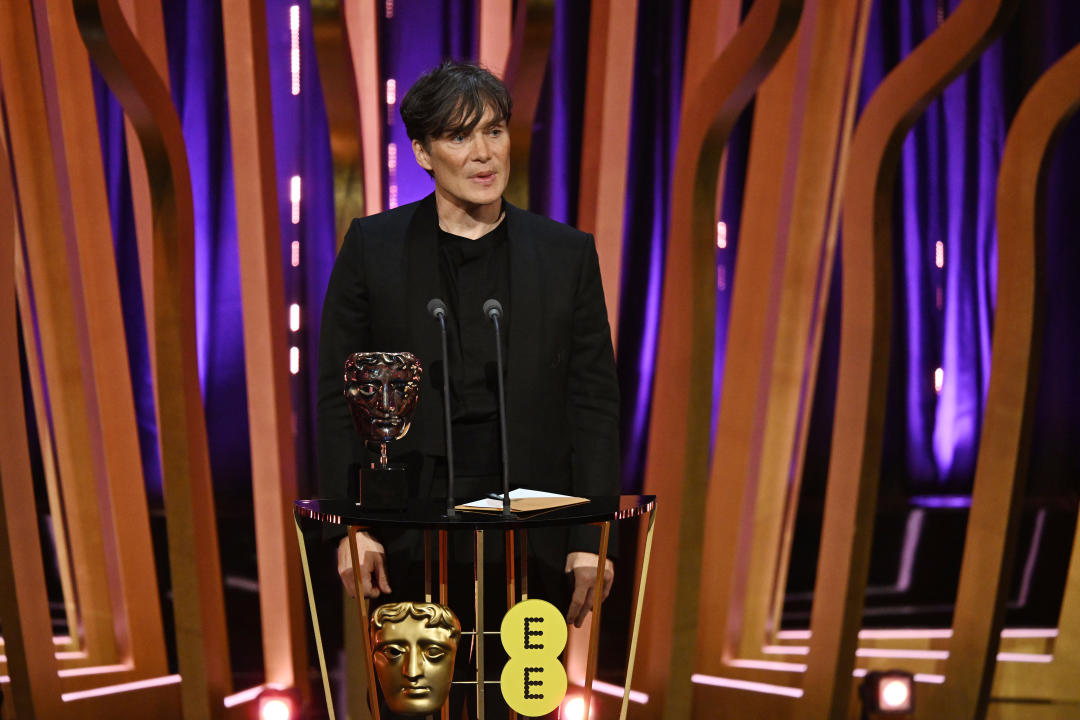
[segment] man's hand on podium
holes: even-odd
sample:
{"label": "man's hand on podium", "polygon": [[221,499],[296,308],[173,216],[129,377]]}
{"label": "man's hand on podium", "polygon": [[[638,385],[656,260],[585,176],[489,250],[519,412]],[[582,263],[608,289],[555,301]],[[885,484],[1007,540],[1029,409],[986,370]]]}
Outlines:
{"label": "man's hand on podium", "polygon": [[[567,555],[566,572],[573,574],[573,591],[566,621],[580,628],[588,615],[592,610],[598,558],[596,554],[584,552],[572,552]],[[605,559],[604,577],[602,591],[602,600],[606,600],[612,586],[614,574],[614,565],[610,559]]]}
{"label": "man's hand on podium", "polygon": [[[383,593],[391,592],[385,565],[385,551],[382,545],[365,532],[358,532],[356,536],[358,555],[360,562],[360,577],[363,594],[369,598],[377,598]],[[337,567],[339,576],[350,597],[355,597],[355,584],[353,564],[347,535],[339,542],[337,556]]]}

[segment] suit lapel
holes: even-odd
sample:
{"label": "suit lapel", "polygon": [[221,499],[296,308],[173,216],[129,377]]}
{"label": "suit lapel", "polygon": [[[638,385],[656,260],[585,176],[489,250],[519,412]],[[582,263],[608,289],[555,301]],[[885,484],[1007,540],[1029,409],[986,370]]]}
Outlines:
{"label": "suit lapel", "polygon": [[521,210],[507,203],[508,234],[510,246],[510,316],[507,380],[507,410],[512,460],[511,467],[516,470],[511,482],[520,485],[527,468],[522,463],[527,462],[531,426],[526,416],[530,403],[529,378],[541,378],[540,366],[543,343],[543,301],[540,271],[539,238],[532,233],[527,215]]}
{"label": "suit lapel", "polygon": [[423,421],[420,425],[428,429],[422,443],[429,452],[443,447],[443,426],[441,408],[441,385],[437,390],[432,372],[434,365],[441,364],[441,349],[438,324],[427,312],[427,305],[430,300],[441,295],[438,266],[437,216],[434,193],[420,202],[410,221],[406,234],[406,288],[407,308],[402,309],[408,314],[410,349],[421,361],[424,371],[421,390],[421,402],[417,412],[423,414]]}

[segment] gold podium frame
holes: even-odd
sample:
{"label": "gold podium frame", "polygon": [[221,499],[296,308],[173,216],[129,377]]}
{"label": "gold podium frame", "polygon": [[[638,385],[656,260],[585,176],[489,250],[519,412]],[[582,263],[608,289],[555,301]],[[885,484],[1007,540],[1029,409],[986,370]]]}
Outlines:
{"label": "gold podium frame", "polygon": [[[597,663],[603,594],[604,569],[612,522],[624,518],[587,523],[599,527],[601,533],[594,593],[583,696],[586,709],[591,707]],[[655,524],[656,504],[654,499],[647,510],[646,535],[636,587],[631,636],[619,720],[625,720],[627,714]],[[528,528],[504,528],[507,611],[519,600],[528,599]],[[306,543],[298,516],[294,518],[329,720],[336,720],[309,563]],[[446,604],[448,592],[447,561],[447,529],[424,529],[425,601],[432,602],[431,578],[433,574],[432,532],[437,533],[438,553],[438,595],[440,603]],[[362,630],[362,644],[367,671],[369,703],[373,720],[381,720],[378,702],[378,691],[371,658],[371,641],[369,627],[369,603],[363,593],[359,573],[354,573],[354,593]],[[483,573],[479,571],[487,530],[473,529],[474,570],[475,630],[461,633],[478,637],[499,633],[485,631],[483,613],[485,594]],[[484,643],[478,640],[477,645],[477,678],[475,682],[477,697],[477,720],[485,719],[485,685],[498,684],[499,680],[485,680]],[[354,569],[360,566],[356,535],[371,526],[358,524],[347,526],[350,554]],[[518,586],[514,550],[518,538],[521,542],[520,593],[515,592]],[[449,708],[445,704],[440,713],[441,720],[449,720]],[[510,718],[516,720],[517,714],[511,708]]]}

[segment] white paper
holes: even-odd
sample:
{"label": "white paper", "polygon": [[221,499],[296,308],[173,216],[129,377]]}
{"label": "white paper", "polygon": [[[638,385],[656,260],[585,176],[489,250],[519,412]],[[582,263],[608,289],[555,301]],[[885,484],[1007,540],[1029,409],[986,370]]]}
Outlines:
{"label": "white paper", "polygon": [[[513,489],[509,494],[511,501],[527,499],[555,499],[572,498],[573,496],[523,488]],[[458,506],[459,508],[478,509],[501,510],[503,506],[502,495],[500,492],[493,497],[482,498],[475,501]]]}

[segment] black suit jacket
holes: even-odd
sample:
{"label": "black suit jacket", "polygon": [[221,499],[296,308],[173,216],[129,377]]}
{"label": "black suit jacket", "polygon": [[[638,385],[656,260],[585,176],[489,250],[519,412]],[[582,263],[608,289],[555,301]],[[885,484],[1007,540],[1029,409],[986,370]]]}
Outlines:
{"label": "black suit jacket", "polygon": [[[506,203],[510,266],[510,318],[506,369],[507,415],[512,486],[579,495],[618,494],[618,390],[611,339],[594,241],[590,235]],[[419,406],[407,437],[391,444],[391,454],[416,470],[411,491],[419,497],[445,493],[431,486],[431,457],[445,455],[441,384],[433,382],[441,377],[441,354],[438,325],[426,311],[429,300],[440,295],[437,217],[434,194],[420,201],[352,222],[331,274],[323,312],[320,341],[318,393],[318,452],[321,496],[345,497],[349,474],[369,462],[365,448],[355,435],[343,393],[343,370],[346,357],[358,351],[409,351],[418,357],[424,368]],[[595,528],[572,531],[568,543],[551,551],[597,550]]]}

